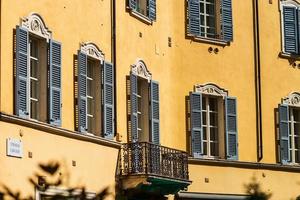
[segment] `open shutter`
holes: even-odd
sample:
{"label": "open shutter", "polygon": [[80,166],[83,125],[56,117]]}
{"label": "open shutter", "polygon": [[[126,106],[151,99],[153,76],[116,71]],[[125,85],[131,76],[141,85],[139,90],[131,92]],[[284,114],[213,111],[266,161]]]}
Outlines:
{"label": "open shutter", "polygon": [[232,11],[232,0],[221,0],[222,19],[222,32],[223,40],[228,41],[232,41],[233,39],[233,28]]}
{"label": "open shutter", "polygon": [[128,0],[129,7],[134,10],[136,10],[137,6],[137,0]]}
{"label": "open shutter", "polygon": [[149,18],[153,21],[157,20],[156,19],[156,0],[149,0]]}
{"label": "open shutter", "polygon": [[49,114],[50,124],[56,125],[59,126],[61,125],[61,44],[58,42],[51,40],[50,41],[49,57],[50,55],[49,63],[50,61],[49,66],[50,75],[49,73],[50,83],[50,93],[49,106],[50,110]]}
{"label": "open shutter", "polygon": [[105,62],[104,67],[103,85],[104,105],[103,104],[104,110],[104,137],[106,138],[113,139],[114,135],[114,71],[113,66],[111,63]]}
{"label": "open shutter", "polygon": [[199,0],[188,0],[188,16],[189,20],[188,27],[188,32],[189,34],[197,36],[200,35],[200,4]]}
{"label": "open shutter", "polygon": [[238,159],[238,141],[237,122],[237,103],[236,98],[230,97],[226,97],[225,102],[225,107],[226,135],[226,153],[227,159],[236,160]]}
{"label": "open shutter", "polygon": [[160,116],[159,111],[159,83],[155,81],[151,81],[151,86],[150,84],[151,92],[151,103],[150,101],[151,109],[151,119],[150,117],[151,123],[151,135],[152,143],[159,145],[160,141],[160,124],[159,120]]}
{"label": "open shutter", "polygon": [[281,104],[278,109],[279,111],[279,126],[280,144],[280,150],[281,162],[284,163],[290,162],[290,153],[289,148],[290,144],[289,131],[289,109],[288,105],[285,105]]}
{"label": "open shutter", "polygon": [[17,26],[16,31],[16,77],[15,88],[16,86],[15,93],[16,91],[15,98],[15,111],[18,116],[23,117],[28,117],[29,114],[28,109],[28,104],[27,99],[28,101],[27,95],[28,97],[27,71],[29,55],[28,46],[29,35],[27,30]]}
{"label": "open shutter", "polygon": [[78,131],[82,132],[86,132],[87,130],[87,84],[87,55],[79,51],[78,54],[78,117],[79,115],[78,123],[79,121]]}
{"label": "open shutter", "polygon": [[298,39],[297,26],[297,9],[294,7],[283,6],[283,19],[284,39],[284,51],[287,53],[299,54],[298,47],[298,42],[297,37]]}
{"label": "open shutter", "polygon": [[194,157],[198,157],[202,155],[203,153],[203,138],[202,119],[202,94],[200,93],[195,93],[191,92],[190,95],[190,106],[191,134],[192,156],[193,155]]}
{"label": "open shutter", "polygon": [[131,73],[130,78],[130,82],[131,88],[130,86],[131,94],[131,98],[130,96],[131,104],[131,142],[138,142],[138,95],[137,80],[137,76]]}

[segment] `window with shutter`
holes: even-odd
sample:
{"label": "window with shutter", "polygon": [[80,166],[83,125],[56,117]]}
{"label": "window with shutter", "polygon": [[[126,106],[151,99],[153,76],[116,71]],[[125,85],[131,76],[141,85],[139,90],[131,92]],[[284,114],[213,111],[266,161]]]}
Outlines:
{"label": "window with shutter", "polygon": [[193,37],[200,38],[204,38],[216,40],[220,40],[225,42],[229,42],[233,40],[233,31],[232,8],[232,0],[188,0],[187,12],[188,20],[188,25],[187,29],[188,35]]}
{"label": "window with shutter", "polygon": [[204,157],[212,158],[237,159],[238,152],[237,143],[237,124],[236,99],[228,96],[228,92],[212,84],[208,84],[204,85],[195,85],[195,92],[191,92],[189,96],[190,111],[190,115],[191,151],[192,156],[197,157],[206,158]]}
{"label": "window with shutter", "polygon": [[133,14],[137,14],[136,16],[144,18],[148,19],[146,20],[155,21],[156,19],[156,0],[128,0],[128,5],[130,9]]}

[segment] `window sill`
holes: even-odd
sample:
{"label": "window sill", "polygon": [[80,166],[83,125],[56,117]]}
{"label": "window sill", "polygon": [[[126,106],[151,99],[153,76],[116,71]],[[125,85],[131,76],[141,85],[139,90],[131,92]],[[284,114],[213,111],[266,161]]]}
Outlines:
{"label": "window sill", "polygon": [[118,149],[121,147],[121,143],[111,140],[96,136],[91,136],[83,134],[81,134],[78,132],[73,131],[65,129],[35,120],[31,120],[19,117],[14,115],[10,115],[5,113],[0,113],[0,121],[17,124],[23,126],[50,133],[51,134],[57,135],[65,137],[93,143],[106,146],[112,147]]}
{"label": "window sill", "polygon": [[280,58],[291,59],[296,60],[300,60],[300,55],[288,53],[282,52],[280,52],[279,55]]}
{"label": "window sill", "polygon": [[207,43],[212,44],[223,46],[230,46],[230,42],[228,40],[228,42],[223,40],[210,38],[202,37],[189,34],[187,35],[189,39],[190,38],[195,41]]}
{"label": "window sill", "polygon": [[128,7],[130,15],[149,25],[152,25],[153,21],[148,17],[140,13],[139,12]]}
{"label": "window sill", "polygon": [[277,163],[277,164],[260,163],[256,162],[251,162],[239,161],[220,159],[203,159],[199,158],[189,157],[188,162],[189,160],[189,164],[203,165],[221,167],[232,167],[248,169],[255,169],[270,170],[283,171],[296,172],[300,172],[300,165],[282,164]]}

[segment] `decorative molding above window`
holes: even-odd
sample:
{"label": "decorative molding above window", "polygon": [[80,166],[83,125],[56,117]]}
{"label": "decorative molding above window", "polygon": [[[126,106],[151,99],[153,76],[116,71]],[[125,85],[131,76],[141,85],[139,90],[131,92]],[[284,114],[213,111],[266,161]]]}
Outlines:
{"label": "decorative molding above window", "polygon": [[43,19],[42,20],[41,16],[36,13],[31,13],[29,16],[21,19],[21,27],[25,28],[26,29],[30,32],[34,34],[44,38],[48,41],[52,38],[52,33],[46,26]]}
{"label": "decorative molding above window", "polygon": [[80,51],[84,53],[88,56],[101,61],[102,65],[104,61],[104,55],[100,49],[98,48],[96,44],[89,42],[87,43],[81,43],[80,47]]}
{"label": "decorative molding above window", "polygon": [[204,94],[216,96],[222,96],[224,98],[228,96],[228,91],[224,89],[219,87],[216,85],[212,83],[208,83],[203,85],[198,84],[194,86],[194,91],[197,92]]}
{"label": "decorative molding above window", "polygon": [[133,65],[131,65],[131,72],[137,76],[148,80],[148,82],[150,82],[152,78],[152,75],[147,68],[145,63],[141,60],[139,60]]}
{"label": "decorative molding above window", "polygon": [[300,93],[298,92],[293,92],[291,93],[287,96],[282,99],[282,103],[285,104],[292,106],[300,107]]}
{"label": "decorative molding above window", "polygon": [[295,0],[281,0],[281,5],[289,5],[300,6],[299,2],[298,2]]}

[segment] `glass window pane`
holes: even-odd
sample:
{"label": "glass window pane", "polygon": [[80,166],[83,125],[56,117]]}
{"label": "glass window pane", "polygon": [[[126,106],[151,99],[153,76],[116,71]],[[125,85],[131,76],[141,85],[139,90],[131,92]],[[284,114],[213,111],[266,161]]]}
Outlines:
{"label": "glass window pane", "polygon": [[207,140],[207,127],[203,127],[203,140]]}
{"label": "glass window pane", "polygon": [[294,121],[295,121],[299,122],[300,120],[300,114],[299,110],[295,109],[293,109],[293,111]]}
{"label": "glass window pane", "polygon": [[217,103],[217,99],[215,98],[209,98],[209,103],[210,111],[217,111],[218,110],[217,107],[218,109]]}
{"label": "glass window pane", "polygon": [[202,123],[203,125],[207,125],[207,121],[206,112],[202,112]]}
{"label": "glass window pane", "polygon": [[218,124],[218,114],[216,113],[210,113],[210,126],[216,126],[217,128]]}
{"label": "glass window pane", "polygon": [[87,117],[88,125],[88,132],[91,133],[93,132],[92,128],[94,124],[94,118],[89,116]]}
{"label": "glass window pane", "polygon": [[39,102],[31,100],[30,103],[30,118],[35,119],[37,119],[38,103]]}
{"label": "glass window pane", "polygon": [[93,70],[94,72],[93,68],[94,64],[92,61],[88,60],[87,71],[87,75],[89,78],[93,78],[94,76],[93,75]]}
{"label": "glass window pane", "polygon": [[299,137],[295,137],[294,139],[295,145],[295,149],[300,149],[299,146],[300,142],[299,144]]}
{"label": "glass window pane", "polygon": [[[200,15],[200,25],[205,26],[205,16],[204,15]],[[203,27],[203,29],[204,29],[204,28]]]}
{"label": "glass window pane", "polygon": [[87,95],[93,97],[94,97],[93,92],[94,94],[93,83],[94,81],[89,79],[87,79]]}
{"label": "glass window pane", "polygon": [[211,15],[213,15],[214,17],[215,13],[215,8],[214,4],[207,4],[206,7],[206,14]]}
{"label": "glass window pane", "polygon": [[210,141],[218,141],[218,129],[216,128],[211,127],[210,130]]}
{"label": "glass window pane", "polygon": [[211,141],[210,146],[211,156],[218,156],[219,155],[218,144],[219,143],[212,143]]}
{"label": "glass window pane", "polygon": [[39,57],[38,56],[38,42],[35,40],[30,40],[30,56],[34,57],[35,58]]}
{"label": "glass window pane", "polygon": [[300,123],[295,123],[294,126],[294,135],[298,135],[299,136],[300,135],[299,131],[300,133]]}
{"label": "glass window pane", "polygon": [[201,2],[200,5],[200,13],[204,13],[204,3]]}
{"label": "glass window pane", "polygon": [[36,80],[31,80],[30,83],[30,97],[33,98],[38,99],[38,81]]}
{"label": "glass window pane", "polygon": [[30,76],[34,78],[38,78],[38,61],[33,59],[30,59]]}
{"label": "glass window pane", "polygon": [[203,142],[203,153],[204,155],[208,155],[207,150],[207,142]]}
{"label": "glass window pane", "polygon": [[295,161],[296,163],[300,163],[300,153],[297,149],[295,152]]}
{"label": "glass window pane", "polygon": [[94,115],[94,100],[90,98],[87,98],[87,111],[88,113],[86,114]]}

